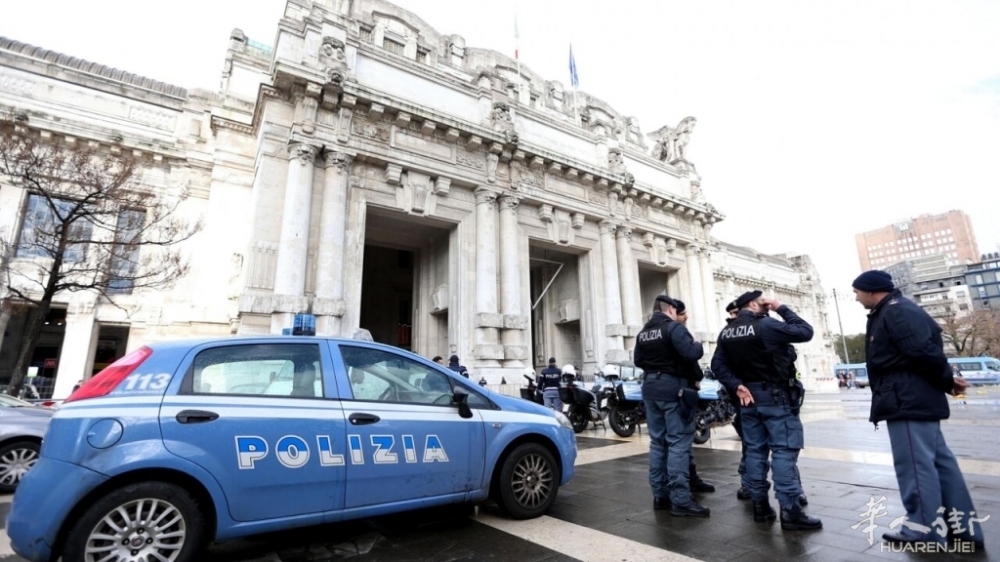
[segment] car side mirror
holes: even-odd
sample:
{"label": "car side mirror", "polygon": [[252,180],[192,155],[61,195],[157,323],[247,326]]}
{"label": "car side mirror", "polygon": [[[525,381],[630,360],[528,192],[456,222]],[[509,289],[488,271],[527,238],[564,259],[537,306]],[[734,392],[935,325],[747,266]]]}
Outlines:
{"label": "car side mirror", "polygon": [[468,403],[468,391],[460,386],[455,386],[453,393],[454,402],[457,406],[460,417],[466,419],[474,417],[472,411]]}

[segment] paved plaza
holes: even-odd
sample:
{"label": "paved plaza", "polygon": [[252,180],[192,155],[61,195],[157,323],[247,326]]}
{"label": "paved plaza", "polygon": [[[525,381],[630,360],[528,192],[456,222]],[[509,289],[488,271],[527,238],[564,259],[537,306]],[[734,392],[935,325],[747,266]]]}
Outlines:
{"label": "paved plaza", "polygon": [[[580,450],[575,480],[562,489],[549,515],[531,521],[514,521],[500,516],[492,505],[447,507],[355,522],[314,527],[212,546],[202,559],[213,562],[430,561],[563,561],[576,560],[628,562],[689,560],[750,562],[791,560],[836,561],[952,559],[985,560],[1000,558],[1000,388],[974,391],[964,400],[952,400],[952,418],[943,424],[944,432],[963,469],[980,517],[991,516],[983,525],[986,536],[986,550],[966,555],[887,553],[879,539],[891,521],[903,513],[892,468],[887,431],[867,422],[870,392],[863,390],[843,390],[838,394],[810,395],[803,411],[807,446],[799,463],[809,503],[808,512],[823,519],[824,528],[817,532],[782,532],[778,523],[753,524],[750,503],[736,500],[739,442],[730,428],[717,431],[710,442],[695,449],[700,475],[717,485],[717,492],[698,496],[713,511],[709,519],[676,518],[663,511],[653,511],[647,476],[648,441],[645,432],[624,440],[605,430],[589,430],[577,436]],[[887,515],[876,519],[872,546],[862,524],[866,502],[883,497]],[[10,551],[6,536],[0,533],[0,562],[22,561]],[[11,497],[0,495],[0,517],[6,517]]]}

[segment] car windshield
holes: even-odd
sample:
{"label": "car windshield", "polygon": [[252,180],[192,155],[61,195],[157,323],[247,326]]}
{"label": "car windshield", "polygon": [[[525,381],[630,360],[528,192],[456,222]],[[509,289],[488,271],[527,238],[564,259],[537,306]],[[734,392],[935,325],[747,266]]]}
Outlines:
{"label": "car windshield", "polygon": [[34,407],[34,405],[28,402],[3,394],[0,394],[0,407],[8,407],[12,408],[27,407]]}

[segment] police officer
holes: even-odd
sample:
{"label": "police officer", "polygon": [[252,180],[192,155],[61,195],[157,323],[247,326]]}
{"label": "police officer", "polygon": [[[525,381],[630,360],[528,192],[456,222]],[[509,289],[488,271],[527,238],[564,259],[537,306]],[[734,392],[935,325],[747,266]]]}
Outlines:
{"label": "police officer", "polygon": [[[737,472],[740,476],[741,485],[737,492],[737,498],[740,500],[747,500],[752,498],[749,485],[746,469],[746,462],[747,446],[743,434],[740,399],[734,392],[730,392],[729,397],[733,404],[736,412],[733,422],[733,426],[741,441],[741,457]],[[738,308],[735,300],[728,303],[725,309],[728,315],[725,321],[727,326],[735,320],[738,312]]]}
{"label": "police officer", "polygon": [[455,355],[451,355],[449,361],[448,368],[454,372],[459,374],[468,379],[469,377],[469,373],[466,367],[460,364],[459,356]]}
{"label": "police officer", "polygon": [[689,467],[695,424],[696,401],[692,405],[689,399],[696,383],[700,381],[700,371],[691,368],[704,354],[701,342],[696,342],[685,326],[677,321],[676,302],[668,296],[662,295],[655,298],[653,315],[637,336],[633,362],[644,371],[642,391],[647,417],[647,427],[650,435],[649,478],[654,497],[654,509],[669,509],[672,516],[708,517],[711,511],[693,500],[689,483]]}
{"label": "police officer", "polygon": [[[700,492],[707,493],[715,491],[715,486],[709,482],[703,480],[698,474],[693,452],[690,456],[689,471],[689,476],[690,488],[692,492]],[[678,299],[674,299],[677,321],[686,326],[689,319],[689,315],[684,302]],[[704,375],[697,363],[691,363],[692,371],[698,371],[692,373],[692,377],[702,381]],[[696,383],[695,387],[700,389],[700,384]]]}
{"label": "police officer", "polygon": [[983,546],[982,529],[973,529],[969,518],[975,509],[955,456],[947,446],[940,428],[940,420],[948,418],[950,413],[946,393],[956,395],[964,392],[969,383],[953,373],[944,354],[940,327],[923,309],[904,297],[894,288],[891,276],[884,271],[872,270],[861,274],[853,283],[856,300],[869,310],[866,338],[866,359],[872,396],[870,421],[876,424],[884,420],[888,428],[896,475],[907,520],[898,531],[883,534],[883,539],[895,543],[935,541],[944,544],[946,537],[931,531],[942,507],[949,522],[957,515],[953,528],[962,531],[954,538],[975,543],[980,550]]}
{"label": "police officer", "polygon": [[[811,341],[814,329],[790,309],[774,300],[763,298],[760,290],[742,294],[735,302],[739,311],[736,317],[720,334],[712,368],[720,382],[740,398],[743,436],[747,447],[746,467],[749,487],[753,501],[753,517],[756,522],[772,521],[778,516],[769,503],[767,473],[769,451],[776,496],[781,510],[781,527],[785,530],[810,530],[822,528],[821,520],[804,514],[799,498],[802,492],[798,479],[796,465],[799,452],[803,446],[803,425],[793,411],[798,409],[802,390],[789,363],[793,356],[789,344]],[[785,321],[779,321],[768,316],[770,310],[776,311]]]}
{"label": "police officer", "polygon": [[562,371],[558,368],[556,359],[553,357],[548,360],[548,367],[542,370],[539,378],[538,387],[542,389],[543,395],[544,405],[553,409],[561,412],[563,407],[559,394],[559,389],[562,378]]}

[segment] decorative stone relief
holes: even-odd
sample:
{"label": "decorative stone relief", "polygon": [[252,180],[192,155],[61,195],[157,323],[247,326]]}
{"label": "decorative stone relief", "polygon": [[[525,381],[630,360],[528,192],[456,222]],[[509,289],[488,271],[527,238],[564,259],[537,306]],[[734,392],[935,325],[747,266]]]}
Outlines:
{"label": "decorative stone relief", "polygon": [[490,210],[494,210],[498,193],[486,189],[480,188],[475,190],[476,204],[479,205],[487,205]]}
{"label": "decorative stone relief", "polygon": [[542,181],[540,174],[515,161],[511,165],[511,179],[512,189],[521,189],[527,187],[537,188],[541,187]]}
{"label": "decorative stone relief", "polygon": [[338,86],[342,84],[347,72],[347,66],[345,48],[345,44],[337,38],[326,36],[323,38],[319,53],[319,62],[322,68],[328,84],[336,85]]}
{"label": "decorative stone relief", "polygon": [[631,220],[633,215],[634,199],[631,197],[626,197],[624,201],[623,207],[624,215],[627,220]]}
{"label": "decorative stone relief", "polygon": [[619,194],[616,192],[610,192],[608,195],[608,208],[609,216],[614,217],[618,215],[619,201],[618,202]]}
{"label": "decorative stone relief", "polygon": [[484,154],[459,148],[456,154],[456,162],[460,165],[479,170],[484,170],[486,167],[486,158]]}
{"label": "decorative stone relief", "polygon": [[387,143],[391,137],[391,132],[390,127],[387,123],[381,122],[374,122],[356,117],[352,121],[352,130],[354,134],[376,142]]}
{"label": "decorative stone relief", "polygon": [[571,223],[573,228],[579,230],[584,226],[585,222],[585,215],[582,213],[576,212],[578,213],[573,213],[571,219]]}
{"label": "decorative stone relief", "polygon": [[617,148],[613,148],[609,150],[608,157],[608,165],[610,170],[614,173],[625,173],[626,171],[623,156],[621,150]]}
{"label": "decorative stone relief", "polygon": [[342,106],[339,113],[339,123],[337,129],[337,138],[338,142],[346,144],[349,140],[350,136],[351,125],[353,114],[353,110]]}
{"label": "decorative stone relief", "polygon": [[555,314],[557,323],[562,323],[580,320],[580,303],[578,299],[568,299],[560,302],[556,305]]}
{"label": "decorative stone relief", "polygon": [[492,153],[490,153],[485,156],[487,178],[488,182],[495,183],[497,175],[497,167],[499,160],[499,156]]}
{"label": "decorative stone relief", "polygon": [[0,75],[0,90],[10,92],[19,95],[26,96],[32,94],[36,86],[35,82],[12,76],[6,75]]}
{"label": "decorative stone relief", "polygon": [[444,177],[437,177],[434,182],[433,194],[443,196],[447,196],[450,191],[450,187],[451,179]]}
{"label": "decorative stone relief", "polygon": [[428,175],[412,171],[407,171],[403,178],[402,186],[410,200],[410,210],[415,213],[423,213],[428,209],[431,192],[431,181]]}
{"label": "decorative stone relief", "polygon": [[142,107],[132,106],[129,112],[129,119],[138,123],[144,124],[159,129],[173,131],[175,124],[175,120],[174,116],[169,114],[155,111]]}

